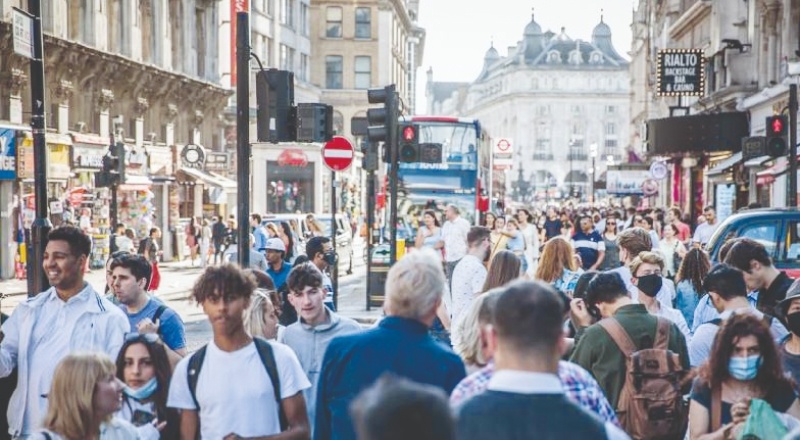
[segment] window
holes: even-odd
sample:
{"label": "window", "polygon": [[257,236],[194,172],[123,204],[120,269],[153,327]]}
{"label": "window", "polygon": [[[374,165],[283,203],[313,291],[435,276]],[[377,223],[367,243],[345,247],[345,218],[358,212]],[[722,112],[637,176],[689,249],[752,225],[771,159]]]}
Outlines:
{"label": "window", "polygon": [[577,136],[582,136],[583,134],[583,126],[579,123],[573,123],[571,129],[572,138],[574,138]]}
{"label": "window", "polygon": [[358,7],[355,11],[355,38],[362,38],[366,39],[371,38],[371,9],[367,7]]}
{"label": "window", "polygon": [[300,3],[300,19],[301,35],[305,36],[309,36],[309,6],[304,3]]}
{"label": "window", "polygon": [[281,13],[280,18],[281,24],[294,29],[294,4],[295,0],[281,0]]}
{"label": "window", "polygon": [[617,107],[613,105],[610,105],[606,106],[606,113],[609,114],[615,114],[617,109]]}
{"label": "window", "polygon": [[605,129],[605,134],[608,136],[615,136],[616,134],[616,125],[613,123],[607,123]]}
{"label": "window", "polygon": [[[775,258],[775,253],[777,249],[778,239],[778,232],[781,222],[747,224],[740,229],[737,237],[745,237],[750,238],[762,244],[766,249],[768,254],[771,258]],[[790,253],[793,251],[790,248]]]}
{"label": "window", "polygon": [[342,7],[328,7],[326,11],[327,17],[326,37],[331,38],[342,38]]}
{"label": "window", "polygon": [[300,62],[299,75],[298,75],[301,80],[308,81],[309,58],[308,54],[300,54]]}
{"label": "window", "polygon": [[355,89],[368,89],[371,85],[371,57],[367,56],[355,56]]}
{"label": "window", "polygon": [[326,56],[326,88],[331,89],[342,89],[343,87],[342,81],[343,77],[343,57],[336,55]]}
{"label": "window", "polygon": [[573,105],[572,104],[571,109],[572,114],[580,114],[582,113],[582,109],[580,105]]}
{"label": "window", "polygon": [[544,153],[548,152],[550,145],[550,139],[546,139],[538,138],[540,139],[536,139],[535,150],[538,153]]}
{"label": "window", "polygon": [[294,71],[294,57],[295,53],[294,49],[288,46],[281,44],[280,47],[280,63],[281,69],[290,71]]}
{"label": "window", "polygon": [[538,107],[538,116],[548,116],[550,113],[550,106],[548,105],[542,105]]}
{"label": "window", "polygon": [[606,139],[604,144],[606,150],[614,150],[607,153],[608,154],[614,154],[616,153],[616,149],[618,144],[616,139]]}

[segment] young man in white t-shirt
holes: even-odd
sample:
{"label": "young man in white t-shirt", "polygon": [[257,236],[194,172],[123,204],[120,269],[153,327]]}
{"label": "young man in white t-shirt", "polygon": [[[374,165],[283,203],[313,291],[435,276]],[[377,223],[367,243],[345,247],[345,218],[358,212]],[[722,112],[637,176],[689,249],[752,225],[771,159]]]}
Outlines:
{"label": "young man in white t-shirt", "polygon": [[[218,267],[209,267],[193,286],[192,295],[208,317],[213,329],[213,338],[206,347],[200,371],[188,368],[194,355],[182,359],[176,367],[171,381],[167,406],[180,410],[181,440],[195,440],[200,429],[200,438],[208,440],[246,438],[260,438],[284,432],[280,438],[308,438],[310,431],[303,392],[310,384],[294,352],[283,344],[268,342],[273,355],[280,389],[280,408],[276,399],[275,388],[253,339],[244,329],[243,314],[256,287],[255,279],[235,265],[225,264]],[[192,394],[189,375],[196,374],[196,390]],[[281,429],[280,415],[285,417],[286,427]]]}

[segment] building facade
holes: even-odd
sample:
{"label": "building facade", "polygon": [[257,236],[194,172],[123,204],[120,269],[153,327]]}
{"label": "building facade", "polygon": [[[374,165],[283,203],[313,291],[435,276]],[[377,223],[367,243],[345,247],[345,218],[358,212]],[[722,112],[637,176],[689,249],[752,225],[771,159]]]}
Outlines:
{"label": "building facade", "polygon": [[533,16],[523,31],[523,38],[503,56],[492,45],[485,54],[483,68],[476,80],[470,83],[434,82],[433,72],[429,71],[426,93],[428,100],[428,114],[453,115],[477,118],[494,139],[511,139],[517,159],[506,180],[506,188],[519,201],[545,200],[554,197],[588,197],[592,181],[610,164],[623,161],[629,138],[629,86],[628,61],[618,54],[611,42],[611,28],[601,20],[594,29],[590,40],[572,39],[563,27],[559,33],[544,31]]}
{"label": "building facade", "polygon": [[[762,0],[742,2],[734,0],[675,0],[657,3],[647,0],[641,0],[633,13],[631,125],[635,129],[631,142],[654,160],[666,162],[670,173],[661,183],[660,203],[679,206],[693,217],[699,215],[704,205],[714,205],[722,218],[752,202],[767,206],[784,206],[786,198],[785,173],[785,158],[773,159],[767,156],[743,157],[740,143],[732,143],[721,152],[716,144],[692,151],[667,152],[652,142],[647,146],[642,129],[645,120],[690,115],[713,114],[745,114],[750,123],[747,132],[752,136],[764,136],[766,117],[779,113],[787,106],[789,83],[796,82],[800,67],[798,56],[798,30],[796,24],[800,18],[800,4],[787,0]],[[701,97],[659,97],[655,95],[656,81],[655,60],[659,49],[701,49],[704,54],[705,88]]]}
{"label": "building facade", "polygon": [[[231,92],[219,84],[218,27],[220,0],[175,0],[165,1],[97,0],[85,2],[62,0],[42,0],[42,23],[44,35],[45,95],[48,154],[48,191],[51,219],[56,225],[69,220],[87,228],[96,240],[92,264],[102,264],[103,251],[107,251],[108,208],[109,190],[95,187],[94,176],[100,169],[111,138],[125,144],[127,177],[120,188],[119,218],[142,235],[153,225],[164,229],[165,258],[171,257],[180,220],[177,207],[181,200],[195,197],[186,188],[169,184],[175,179],[176,151],[184,144],[201,144],[213,152],[224,149],[223,126],[219,118]],[[19,246],[33,217],[32,142],[27,115],[31,112],[28,60],[13,53],[11,17],[13,6],[25,10],[27,1],[0,0],[0,124],[5,146],[3,164],[13,163],[0,182],[0,243],[0,278],[24,275],[15,270],[14,258],[25,260]]]}

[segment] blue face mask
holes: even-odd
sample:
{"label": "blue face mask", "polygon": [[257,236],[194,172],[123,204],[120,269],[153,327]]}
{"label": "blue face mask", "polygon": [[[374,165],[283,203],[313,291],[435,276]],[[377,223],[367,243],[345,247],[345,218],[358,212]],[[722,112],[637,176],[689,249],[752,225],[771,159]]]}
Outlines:
{"label": "blue face mask", "polygon": [[753,355],[746,357],[731,357],[729,364],[729,372],[733,378],[744,381],[756,379],[761,363],[761,355]]}
{"label": "blue face mask", "polygon": [[150,397],[157,390],[158,386],[156,377],[154,377],[142,386],[136,389],[130,388],[132,387],[125,386],[124,391],[125,394],[130,397],[137,400],[144,400]]}

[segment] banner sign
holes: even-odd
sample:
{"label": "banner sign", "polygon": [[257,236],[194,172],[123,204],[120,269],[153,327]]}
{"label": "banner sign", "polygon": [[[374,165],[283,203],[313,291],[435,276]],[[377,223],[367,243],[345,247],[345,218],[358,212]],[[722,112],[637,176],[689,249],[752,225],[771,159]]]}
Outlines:
{"label": "banner sign", "polygon": [[0,128],[0,180],[16,180],[16,131],[12,129]]}
{"label": "banner sign", "polygon": [[664,49],[657,52],[657,96],[703,96],[705,85],[705,59],[703,50],[697,49]]}

